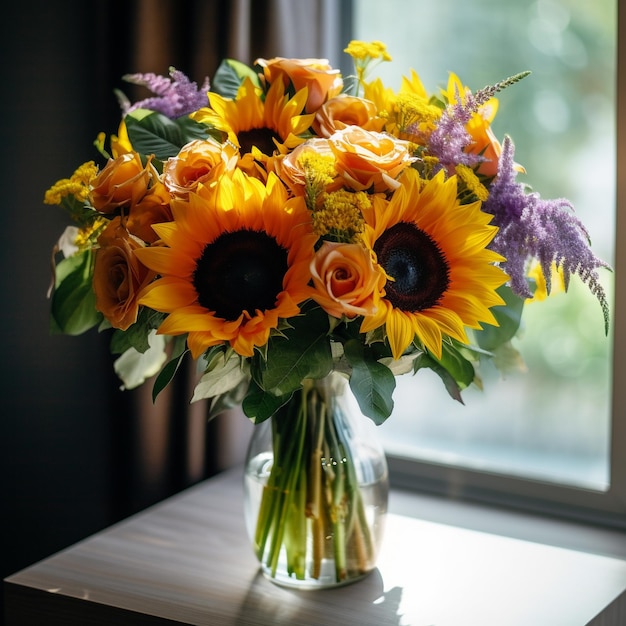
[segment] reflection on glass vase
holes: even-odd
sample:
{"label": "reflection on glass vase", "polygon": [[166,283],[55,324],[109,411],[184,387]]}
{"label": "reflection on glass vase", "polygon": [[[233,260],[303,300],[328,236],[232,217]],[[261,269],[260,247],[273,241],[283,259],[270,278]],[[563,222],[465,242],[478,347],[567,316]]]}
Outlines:
{"label": "reflection on glass vase", "polygon": [[334,372],[324,379],[304,381],[303,387],[269,419],[254,428],[247,455],[244,479],[244,499],[246,526],[264,575],[279,585],[305,589],[324,588],[345,584],[362,578],[374,569],[383,534],[388,501],[388,473],[384,451],[378,441],[375,425],[360,412],[344,376]]}

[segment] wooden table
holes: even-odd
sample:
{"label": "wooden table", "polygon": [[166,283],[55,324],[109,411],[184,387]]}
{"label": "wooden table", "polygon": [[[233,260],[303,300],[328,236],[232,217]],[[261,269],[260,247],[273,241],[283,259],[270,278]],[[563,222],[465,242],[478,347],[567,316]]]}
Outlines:
{"label": "wooden table", "polygon": [[367,579],[335,590],[299,592],[280,588],[261,577],[243,527],[241,471],[233,470],[217,476],[5,579],[6,626],[63,626],[171,624],[259,626],[263,625],[456,626],[604,626],[626,624],[626,560],[526,541],[390,513],[379,566]]}

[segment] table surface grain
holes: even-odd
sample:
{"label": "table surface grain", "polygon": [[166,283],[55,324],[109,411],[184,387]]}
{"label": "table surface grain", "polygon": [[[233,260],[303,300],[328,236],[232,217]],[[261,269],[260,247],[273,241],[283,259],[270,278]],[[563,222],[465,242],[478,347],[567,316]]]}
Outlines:
{"label": "table surface grain", "polygon": [[164,624],[262,626],[303,625],[418,626],[570,626],[626,624],[626,560],[479,532],[390,513],[378,568],[364,580],[334,590],[294,591],[275,586],[260,574],[244,529],[241,472],[233,469],[196,486],[5,579],[5,626]]}

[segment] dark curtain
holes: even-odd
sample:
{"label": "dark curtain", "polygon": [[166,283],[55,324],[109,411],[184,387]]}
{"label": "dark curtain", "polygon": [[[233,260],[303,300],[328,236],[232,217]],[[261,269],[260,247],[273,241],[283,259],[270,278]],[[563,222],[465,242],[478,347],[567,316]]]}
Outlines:
{"label": "dark curtain", "polygon": [[[206,76],[213,76],[221,59],[228,56],[250,64],[259,57],[288,56],[319,57],[339,40],[336,33],[342,21],[335,2],[324,1],[295,3],[290,0],[236,0],[229,2],[158,0],[141,0],[133,5],[133,18],[128,22],[132,29],[125,35],[134,43],[125,59],[127,71],[165,73],[170,65],[182,70],[200,84]],[[175,491],[242,460],[251,427],[240,413],[222,415],[207,424],[205,402],[188,406],[195,374],[190,368],[185,379],[177,380],[171,394],[153,408],[148,387],[131,397],[135,419],[135,449],[125,475],[134,477],[137,484],[130,491],[133,506],[142,507],[151,500],[159,499],[168,491]]]}
{"label": "dark curtain", "polygon": [[207,422],[205,403],[189,404],[194,377],[191,369],[152,405],[150,384],[133,391],[121,391],[113,371],[106,333],[90,332],[78,338],[48,334],[50,249],[68,222],[59,208],[42,205],[44,191],[57,180],[69,176],[77,165],[97,156],[90,143],[100,131],[113,132],[119,120],[119,109],[112,90],[117,87],[134,97],[120,76],[132,72],[166,73],[171,64],[199,83],[213,75],[221,58],[228,56],[247,62],[274,56],[322,56],[338,60],[351,3],[326,0],[295,2],[289,0],[116,0],[97,2],[33,0],[5,5],[0,23],[0,46],[3,68],[0,124],[2,208],[0,212],[2,306],[0,312],[2,336],[0,446],[3,527],[0,566],[6,576],[240,460],[247,443],[247,420],[241,415],[229,415]]}

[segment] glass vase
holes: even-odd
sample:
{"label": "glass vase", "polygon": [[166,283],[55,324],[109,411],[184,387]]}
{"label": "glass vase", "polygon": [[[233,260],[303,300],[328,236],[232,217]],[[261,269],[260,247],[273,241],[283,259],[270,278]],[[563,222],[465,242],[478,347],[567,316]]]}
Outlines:
{"label": "glass vase", "polygon": [[361,414],[345,377],[334,372],[322,380],[304,380],[303,387],[269,419],[254,428],[247,455],[244,479],[244,507],[247,530],[264,575],[276,584],[305,589],[334,587],[361,579],[374,569],[383,534],[388,501],[388,472],[384,451],[378,441],[375,424]]}

